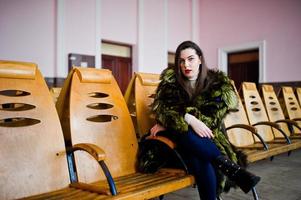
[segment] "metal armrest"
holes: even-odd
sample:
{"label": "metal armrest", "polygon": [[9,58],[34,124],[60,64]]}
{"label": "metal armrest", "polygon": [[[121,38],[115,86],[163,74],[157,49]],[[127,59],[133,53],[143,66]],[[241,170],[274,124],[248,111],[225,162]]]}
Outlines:
{"label": "metal armrest", "polygon": [[283,135],[286,140],[287,144],[291,144],[291,140],[289,138],[280,127],[279,125],[273,122],[265,121],[261,121],[263,122],[259,122],[252,125],[254,126],[261,125],[267,125],[276,129]]}
{"label": "metal armrest", "polygon": [[[117,195],[117,191],[115,183],[107,166],[104,161],[105,157],[105,153],[102,149],[97,146],[93,144],[83,143],[79,144],[77,144],[67,149],[67,156],[69,167],[73,168],[74,170],[73,161],[73,152],[80,150],[88,153],[95,158],[100,165],[105,175],[110,188],[110,191],[112,195]],[[85,189],[89,188],[88,190],[90,189],[94,191],[99,192],[99,190],[94,190],[93,187],[88,187],[87,184],[83,183],[78,183],[77,177],[73,176],[75,175],[70,175],[71,177],[71,186],[78,188]],[[71,171],[70,174],[72,173]]]}
{"label": "metal armrest", "polygon": [[81,150],[86,152],[93,156],[98,162],[105,160],[105,154],[104,150],[103,150],[99,147],[97,145],[85,143],[81,143],[73,146],[69,149],[68,150],[72,152],[74,152],[78,150]]}
{"label": "metal armrest", "polygon": [[234,125],[233,125],[229,127],[226,128],[226,131],[234,128],[241,128],[245,129],[249,131],[259,139],[263,146],[264,150],[268,150],[268,146],[261,136],[258,133],[256,128],[252,126],[244,124],[236,124]]}
{"label": "metal armrest", "polygon": [[[285,119],[281,120],[278,120],[274,122],[277,123],[286,123],[295,127],[301,131],[301,128],[295,120]],[[292,130],[292,135],[294,135],[294,133]]]}

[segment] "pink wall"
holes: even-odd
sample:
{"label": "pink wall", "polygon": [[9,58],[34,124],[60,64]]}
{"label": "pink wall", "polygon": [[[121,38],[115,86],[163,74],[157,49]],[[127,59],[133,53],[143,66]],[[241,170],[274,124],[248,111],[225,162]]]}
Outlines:
{"label": "pink wall", "polygon": [[138,66],[139,71],[158,73],[167,66],[167,48],[165,38],[165,28],[166,30],[165,24],[164,5],[164,1],[160,0],[150,0],[144,1],[143,16],[143,30],[141,34],[143,35],[143,48],[142,52],[143,56],[143,66]]}
{"label": "pink wall", "polygon": [[[91,55],[95,55],[95,23],[96,19],[95,12],[95,0],[65,0],[64,24],[65,24],[64,28],[65,50],[65,58],[67,58],[68,53],[77,53]],[[100,45],[100,40],[99,43]]]}
{"label": "pink wall", "polygon": [[0,0],[0,59],[25,61],[30,62],[34,62],[38,64],[43,74],[49,76],[53,76],[55,73],[55,19],[56,12],[55,7],[55,1],[25,0],[27,1],[11,0]]}
{"label": "pink wall", "polygon": [[[197,12],[199,24],[192,25],[191,8],[193,0],[126,0],[122,1],[116,0],[102,0],[100,4],[93,0],[66,0],[62,1],[52,0],[0,0],[0,59],[5,59],[29,61],[38,63],[43,75],[49,77],[63,77],[67,74],[61,72],[67,72],[67,53],[96,54],[96,21],[100,22],[101,39],[109,40],[133,45],[135,52],[139,42],[143,48],[136,53],[134,59],[143,58],[142,65],[135,63],[134,69],[146,72],[160,72],[167,64],[167,51],[174,51],[179,42],[192,38],[192,30],[199,27],[200,38],[200,45],[204,50],[209,66],[217,66],[218,48],[266,40],[266,81],[289,81],[300,80],[301,69],[298,62],[301,50],[301,42],[299,38],[301,34],[301,0],[255,0],[251,1],[231,0],[224,1],[216,0],[199,0]],[[61,66],[57,66],[57,26],[56,22],[58,15],[57,6],[63,1],[63,29],[59,36],[63,36],[63,56],[66,62]],[[139,25],[139,15],[138,10],[140,2],[144,5],[140,16],[143,21],[142,29]],[[96,6],[100,5],[100,19],[97,19]]]}
{"label": "pink wall", "polygon": [[191,11],[192,3],[191,1],[175,0],[171,0],[169,1],[168,2],[168,51],[172,52],[176,52],[175,51],[177,47],[182,41],[187,40],[192,40],[192,15]]}
{"label": "pink wall", "polygon": [[255,0],[251,1],[231,0],[224,1],[216,0],[201,0],[200,5],[200,45],[204,51],[209,66],[217,66],[218,60],[218,48],[228,47],[250,42],[266,40],[266,81],[268,82],[300,80],[301,68],[299,63],[301,48],[301,42],[300,38],[301,32],[301,28],[300,24],[301,18],[301,0]]}
{"label": "pink wall", "polygon": [[104,40],[108,40],[117,41],[123,43],[132,44],[136,44],[137,38],[137,0],[128,0],[124,1],[116,0],[102,0],[101,7],[101,25],[102,37]]}
{"label": "pink wall", "polygon": [[45,77],[66,77],[68,70],[68,63],[67,54],[72,53],[86,54],[93,55],[100,54],[100,40],[106,40],[133,45],[133,56],[134,70],[144,72],[160,72],[167,66],[167,51],[175,51],[176,46],[183,40],[191,39],[192,33],[192,23],[191,10],[192,0],[100,0],[42,0],[0,0],[0,42],[1,46],[0,51],[0,59],[36,62]]}

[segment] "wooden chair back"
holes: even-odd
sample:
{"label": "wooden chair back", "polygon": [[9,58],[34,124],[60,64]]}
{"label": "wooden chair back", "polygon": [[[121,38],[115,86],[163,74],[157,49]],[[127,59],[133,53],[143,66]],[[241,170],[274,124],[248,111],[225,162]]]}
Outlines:
{"label": "wooden chair back", "polygon": [[0,61],[0,145],[1,149],[0,154],[0,199],[16,199],[51,191],[67,187],[69,183],[69,176],[66,157],[65,153],[65,147],[59,120],[47,86],[36,64],[31,63],[7,61]]}
{"label": "wooden chair back", "polygon": [[[230,127],[236,124],[244,124],[249,125],[249,122],[243,105],[241,99],[235,86],[234,81],[231,81],[232,84],[235,91],[237,95],[238,101],[238,105],[237,109],[234,110],[229,113],[224,120],[225,128]],[[242,147],[254,144],[254,138],[251,132],[245,129],[239,128],[235,128],[237,129],[231,129],[227,131],[228,138],[231,143],[232,144],[237,147]]]}
{"label": "wooden chair back", "polygon": [[[288,86],[284,86],[281,88],[285,104],[285,107],[289,117],[289,119],[293,120],[296,119],[300,119],[301,117],[301,109],[295,94],[294,93],[293,88]],[[298,129],[294,127],[294,131],[296,132],[300,132],[299,131]],[[298,125],[301,126],[301,121],[297,121]]]}
{"label": "wooden chair back", "polygon": [[140,136],[140,137],[146,134],[155,123],[155,118],[151,111],[151,105],[153,102],[158,84],[159,84],[159,74],[141,73],[135,73],[135,102],[138,132]]}
{"label": "wooden chair back", "polygon": [[[105,161],[113,177],[117,177],[127,175],[135,172],[135,168],[138,145],[134,129],[127,106],[125,102],[122,94],[111,72],[105,69],[83,68],[78,67],[73,69],[66,81],[61,93],[65,97],[59,97],[57,104],[58,111],[60,115],[68,115],[64,118],[71,123],[63,126],[70,126],[70,128],[64,130],[64,134],[67,141],[73,145],[80,143],[90,143],[95,144],[103,149],[106,154]],[[101,170],[99,165],[88,155],[78,151],[75,155],[76,166],[79,180],[85,182],[92,182],[105,179],[104,175],[99,173]],[[69,103],[68,113],[62,111],[64,106],[62,102]]]}
{"label": "wooden chair back", "polygon": [[297,87],[296,90],[298,101],[300,106],[301,104],[301,87]]}
{"label": "wooden chair back", "polygon": [[[269,121],[263,102],[256,87],[256,83],[247,82],[243,82],[242,85],[243,96],[247,113],[250,124],[253,125],[259,122],[265,121]],[[274,140],[274,136],[272,128],[268,126],[263,125],[259,125],[255,127],[258,129],[258,134],[267,142],[272,141]],[[257,141],[259,139],[255,138],[256,142]]]}
{"label": "wooden chair back", "polygon": [[[263,98],[267,112],[269,119],[271,122],[275,122],[278,120],[284,120],[285,118],[284,114],[279,101],[272,85],[271,85],[266,84],[262,85],[262,90]],[[279,123],[280,128],[286,133],[286,135],[290,136],[290,132],[288,127],[286,123]],[[277,130],[273,128],[274,134],[276,138],[283,138],[284,136]]]}

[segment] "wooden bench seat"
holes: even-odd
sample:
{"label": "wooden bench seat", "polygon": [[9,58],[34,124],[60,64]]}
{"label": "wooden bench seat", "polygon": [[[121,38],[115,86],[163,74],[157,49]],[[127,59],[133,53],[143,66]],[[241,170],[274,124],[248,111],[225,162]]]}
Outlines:
{"label": "wooden bench seat", "polygon": [[156,92],[157,87],[160,81],[159,78],[159,74],[146,73],[136,72],[132,78],[125,95],[125,99],[127,103],[129,109],[134,117],[133,119],[137,126],[137,136],[141,137],[146,134],[155,123],[154,117],[151,111],[151,105],[153,102]]}
{"label": "wooden bench seat", "polygon": [[[268,117],[265,107],[257,89],[255,83],[247,82],[243,82],[242,85],[243,94],[246,108],[249,121],[251,125],[256,126],[258,132],[264,140],[265,142],[269,143],[270,147],[277,145],[278,150],[277,152],[281,153],[288,152],[288,153],[292,150],[294,150],[301,147],[300,141],[290,140],[289,136],[285,132],[278,123],[271,121]],[[278,146],[280,142],[283,145]],[[281,137],[277,136],[281,134]]]}
{"label": "wooden bench seat", "polygon": [[[103,69],[83,68],[78,68],[73,69],[65,82],[57,102],[57,109],[64,128],[64,134],[67,144],[75,144],[83,142],[92,143],[102,148],[105,155],[104,161],[113,177],[113,181],[117,189],[117,195],[107,194],[106,199],[150,199],[191,185],[195,182],[193,176],[186,174],[183,170],[167,169],[163,169],[153,174],[142,174],[137,171],[137,165],[138,143],[129,111],[121,92],[110,70]],[[87,156],[78,151],[75,155],[76,168],[79,180],[97,185],[102,185],[105,178],[99,171],[98,166]],[[84,185],[79,185],[80,189]]]}
{"label": "wooden bench seat", "polygon": [[[283,153],[288,152],[297,148],[301,144],[297,143],[289,144],[285,144],[286,141],[276,142],[271,127],[268,125],[256,125],[259,122],[264,119],[262,119],[259,121],[254,120],[255,117],[248,117],[245,108],[251,112],[253,112],[252,109],[257,111],[257,109],[253,109],[255,105],[257,106],[263,102],[255,103],[251,101],[258,101],[257,100],[258,96],[253,93],[249,93],[244,90],[244,95],[248,97],[252,96],[251,100],[247,99],[245,100],[246,104],[244,108],[244,106],[235,87],[233,80],[232,83],[238,97],[238,107],[227,115],[224,122],[229,140],[236,148],[240,150],[247,155],[247,162],[251,163],[260,160],[268,158],[272,158],[276,155]],[[258,117],[259,113],[254,114]],[[250,90],[250,87],[246,88]],[[252,123],[248,120],[252,120]],[[251,124],[255,124],[254,126]]]}
{"label": "wooden bench seat", "polygon": [[[298,122],[290,119],[286,119],[283,111],[277,96],[272,85],[265,84],[263,85],[262,86],[262,90],[263,98],[269,119],[271,121],[277,123],[287,136],[292,140],[301,140],[301,129],[299,125],[298,126]],[[280,132],[275,129],[273,129],[276,140],[278,138],[283,139],[283,135],[279,133]],[[289,128],[290,126],[294,132],[292,134]]]}
{"label": "wooden bench seat", "polygon": [[[145,174],[137,173],[126,176],[121,177],[114,179],[114,181],[118,190],[118,195],[114,196],[110,196],[110,189],[106,181],[100,181],[88,184],[74,184],[73,187],[55,191],[50,193],[33,196],[24,199],[33,200],[41,200],[50,198],[53,199],[119,199],[138,200],[145,199],[149,196],[154,196],[166,194],[165,190],[175,190],[182,189],[184,185],[188,184],[191,180],[182,177],[188,176],[181,170],[177,170],[173,169],[169,170],[163,169],[159,172],[154,174]],[[102,190],[98,191],[100,187]],[[80,189],[78,188],[86,188],[84,189]],[[165,188],[170,187],[172,188]]]}
{"label": "wooden bench seat", "polygon": [[[283,86],[282,88],[281,86],[281,93],[283,96],[285,108],[286,113],[288,114],[288,118],[291,120],[296,121],[299,126],[301,127],[301,108],[295,95],[292,87],[287,86]],[[298,134],[299,133],[300,135],[300,130],[296,127],[294,127],[294,132]]]}
{"label": "wooden bench seat", "polygon": [[[246,113],[245,109],[241,100],[238,92],[233,81],[232,80],[232,84],[238,98],[238,105],[236,109],[227,114],[224,120],[225,130],[226,128],[226,133],[231,144],[241,151],[247,156],[246,159],[248,163],[250,163],[267,158],[271,157],[275,154],[269,150],[269,146],[265,142],[258,134],[257,129],[250,125]],[[256,142],[256,138],[258,139]]]}
{"label": "wooden bench seat", "polygon": [[[100,149],[95,146],[88,144],[79,144],[71,147],[66,151],[63,135],[59,119],[52,99],[45,81],[38,69],[36,64],[32,63],[9,61],[0,61],[0,156],[1,160],[0,165],[0,200],[25,198],[30,199],[81,199],[92,196],[97,197],[102,197],[99,194],[101,188],[94,192],[73,188],[72,184],[79,184],[72,169],[72,156],[71,152],[81,150],[92,153],[90,155],[95,158],[93,162],[98,163],[101,153]],[[70,169],[67,164],[67,159],[69,160]],[[103,173],[100,169],[99,173]]]}

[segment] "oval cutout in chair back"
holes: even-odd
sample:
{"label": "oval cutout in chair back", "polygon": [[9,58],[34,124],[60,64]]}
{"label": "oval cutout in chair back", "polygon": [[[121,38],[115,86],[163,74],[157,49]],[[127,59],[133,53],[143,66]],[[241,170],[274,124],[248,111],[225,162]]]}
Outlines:
{"label": "oval cutout in chair back", "polygon": [[278,111],[278,108],[274,107],[270,109],[273,111]]}
{"label": "oval cutout in chair back", "polygon": [[87,105],[87,107],[93,109],[102,110],[109,109],[113,107],[113,105],[106,103],[95,103]]}
{"label": "oval cutout in chair back", "polygon": [[257,112],[261,110],[260,108],[252,108],[252,111]]}
{"label": "oval cutout in chair back", "polygon": [[259,103],[256,101],[251,101],[250,103],[253,105],[257,105]]}
{"label": "oval cutout in chair back", "polygon": [[94,92],[87,94],[90,96],[88,97],[99,98],[104,98],[110,96],[108,94],[99,92]]}
{"label": "oval cutout in chair back", "polygon": [[10,118],[0,119],[0,126],[5,127],[18,127],[29,126],[37,124],[41,122],[41,121],[36,119],[30,118],[17,117],[15,118]]}
{"label": "oval cutout in chair back", "polygon": [[270,99],[275,99],[271,96],[267,97]]}
{"label": "oval cutout in chair back", "polygon": [[248,96],[253,99],[255,98],[257,98],[253,95]]}
{"label": "oval cutout in chair back", "polygon": [[292,107],[291,110],[296,111],[297,109],[297,107]]}
{"label": "oval cutout in chair back", "polygon": [[26,96],[30,95],[30,93],[25,91],[19,90],[2,90],[1,92],[0,90],[0,95],[12,97]]}
{"label": "oval cutout in chair back", "polygon": [[118,118],[117,116],[111,115],[95,115],[97,116],[88,117],[87,119],[88,121],[97,122],[109,122],[113,120],[117,120]]}
{"label": "oval cutout in chair back", "polygon": [[271,105],[275,105],[276,103],[272,101],[268,103]]}
{"label": "oval cutout in chair back", "polygon": [[289,102],[290,105],[295,105],[295,102]]}
{"label": "oval cutout in chair back", "polygon": [[7,103],[3,104],[0,104],[0,110],[9,111],[23,111],[30,110],[36,108],[36,106],[30,104],[18,103]]}

